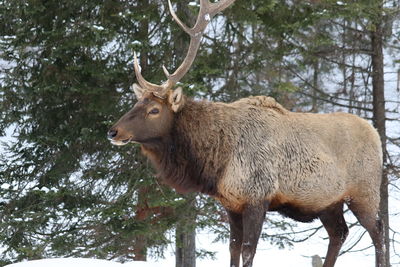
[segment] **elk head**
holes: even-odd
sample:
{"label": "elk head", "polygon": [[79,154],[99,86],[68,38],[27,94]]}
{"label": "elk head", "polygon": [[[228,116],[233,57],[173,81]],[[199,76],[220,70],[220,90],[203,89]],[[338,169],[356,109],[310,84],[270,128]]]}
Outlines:
{"label": "elk head", "polygon": [[174,113],[179,111],[184,104],[184,98],[181,87],[167,93],[167,97],[162,98],[153,92],[145,90],[134,83],[133,88],[138,99],[138,101],[131,110],[121,117],[117,123],[109,130],[108,137],[113,145],[124,145],[130,142],[145,143],[166,136],[171,128],[174,117]]}
{"label": "elk head", "polygon": [[168,0],[169,8],[172,16],[177,23],[190,37],[190,44],[186,56],[181,64],[172,75],[171,75],[163,65],[163,70],[168,79],[163,84],[159,85],[148,82],[142,77],[136,54],[134,54],[134,64],[135,74],[139,85],[134,84],[133,89],[138,100],[134,107],[119,120],[108,132],[108,137],[114,145],[123,145],[132,142],[144,143],[151,140],[158,139],[168,134],[173,124],[175,114],[183,107],[185,98],[181,88],[171,90],[174,86],[189,70],[196,56],[201,40],[204,31],[208,24],[215,15],[232,4],[236,0],[222,0],[216,3],[210,3],[209,0],[200,0],[200,10],[195,25],[191,28],[187,27],[177,16],[173,10],[170,0]]}

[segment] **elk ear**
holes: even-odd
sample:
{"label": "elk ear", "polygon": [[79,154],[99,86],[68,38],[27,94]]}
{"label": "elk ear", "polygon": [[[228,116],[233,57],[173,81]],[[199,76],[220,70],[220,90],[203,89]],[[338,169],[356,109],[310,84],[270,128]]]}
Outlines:
{"label": "elk ear", "polygon": [[179,87],[173,91],[169,96],[169,102],[171,105],[171,107],[174,112],[178,112],[183,106],[184,102],[184,99],[182,89],[183,88]]}
{"label": "elk ear", "polygon": [[145,89],[141,88],[138,84],[134,83],[131,87],[133,90],[135,94],[137,99],[141,99],[144,93],[145,93]]}

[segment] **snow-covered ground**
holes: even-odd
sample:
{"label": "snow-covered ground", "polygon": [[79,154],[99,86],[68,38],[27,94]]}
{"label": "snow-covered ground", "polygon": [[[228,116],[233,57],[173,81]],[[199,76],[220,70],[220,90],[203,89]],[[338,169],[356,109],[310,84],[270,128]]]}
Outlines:
{"label": "snow-covered ground", "polygon": [[135,262],[123,264],[115,262],[103,260],[94,259],[74,258],[58,258],[56,259],[51,259],[37,260],[8,265],[6,267],[55,267],[53,266],[62,267],[110,267],[159,267],[162,266],[156,263],[140,262]]}
{"label": "snow-covered ground", "polygon": [[[301,243],[297,244],[292,249],[285,249],[281,250],[265,241],[260,241],[258,247],[254,262],[254,267],[264,267],[267,263],[268,266],[291,267],[311,267],[311,256],[317,254],[321,256],[325,255],[328,243],[325,231],[321,231],[317,235]],[[172,247],[165,254],[165,259],[155,260],[150,258],[148,262],[128,262],[123,264],[110,261],[94,259],[74,259],[72,258],[39,260],[8,265],[6,267],[72,267],[171,267],[176,266]],[[198,248],[204,248],[208,250],[217,252],[215,260],[209,259],[197,259],[197,267],[220,267],[229,266],[229,251],[227,242],[221,242],[213,243],[214,235],[205,232],[197,234],[197,244]],[[366,267],[375,267],[374,251],[370,249],[366,251],[354,253],[348,253],[339,257],[335,267],[361,266]],[[348,242],[351,243],[352,239],[357,238],[361,233],[361,229],[353,229],[350,230]],[[361,242],[360,247],[367,246],[372,243],[367,235],[365,236],[363,242]],[[303,224],[299,227],[309,227],[311,224]],[[317,220],[315,226],[321,224]]]}

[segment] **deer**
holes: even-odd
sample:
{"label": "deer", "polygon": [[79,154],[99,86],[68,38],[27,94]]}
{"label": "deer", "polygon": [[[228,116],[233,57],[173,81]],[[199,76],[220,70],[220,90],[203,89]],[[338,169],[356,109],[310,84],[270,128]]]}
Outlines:
{"label": "deer", "polygon": [[267,211],[274,211],[300,222],[311,222],[319,217],[330,238],[323,267],[329,267],[334,265],[349,231],[343,215],[343,209],[345,203],[369,234],[375,248],[376,266],[386,267],[384,258],[385,246],[383,233],[383,223],[379,211],[380,195],[379,190],[382,178],[382,153],[380,137],[375,129],[365,120],[355,115],[343,113],[324,114],[293,112],[286,109],[270,96],[252,96],[229,103],[193,99],[185,95],[182,88],[175,86],[189,70],[197,54],[203,33],[211,19],[217,14],[233,4],[235,0],[221,0],[213,4],[206,0],[200,0],[200,8],[194,27],[188,27],[176,15],[169,0],[168,4],[173,20],[191,37],[186,57],[172,75],[163,67],[167,80],[159,85],[148,82],[142,75],[136,53],[134,55],[134,69],[138,84],[132,86],[137,99],[136,104],[109,129],[107,136],[113,145],[139,144],[142,152],[150,161],[157,172],[157,177],[165,184],[173,188],[179,193],[197,192],[209,195],[221,203],[228,215],[230,228],[230,267],[239,267],[241,260],[244,267],[251,267]]}

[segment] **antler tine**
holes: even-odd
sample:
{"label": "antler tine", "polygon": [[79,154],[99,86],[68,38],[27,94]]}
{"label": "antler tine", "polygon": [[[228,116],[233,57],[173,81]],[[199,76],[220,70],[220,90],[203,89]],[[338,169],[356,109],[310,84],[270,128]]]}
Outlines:
{"label": "antler tine", "polygon": [[212,4],[207,0],[200,0],[200,8],[199,13],[197,17],[195,25],[191,28],[187,27],[177,16],[173,10],[170,0],[168,0],[169,8],[172,15],[174,19],[183,30],[190,35],[190,42],[188,50],[185,58],[181,64],[174,73],[169,76],[168,81],[172,86],[178,82],[189,70],[197,54],[198,49],[200,45],[202,35],[204,31],[208,24],[211,20],[214,15],[231,5],[235,0],[222,0],[217,3]]}
{"label": "antler tine", "polygon": [[156,91],[157,92],[162,90],[163,89],[162,86],[151,83],[145,80],[141,73],[141,72],[137,57],[136,52],[134,52],[134,64],[135,74],[138,82],[142,88],[152,91]]}
{"label": "antler tine", "polygon": [[164,65],[162,67],[165,75],[166,75],[167,78],[171,77],[170,76],[170,74]]}
{"label": "antler tine", "polygon": [[173,9],[172,4],[170,0],[168,0],[168,2],[169,10],[173,18],[177,23],[185,32],[191,36],[192,36],[192,32],[190,28],[185,25],[179,18],[176,14],[174,10]]}

